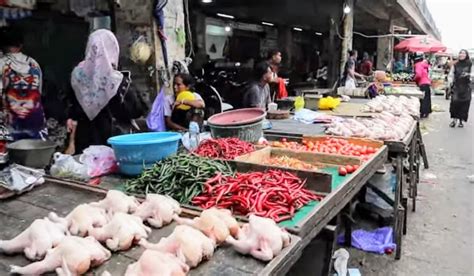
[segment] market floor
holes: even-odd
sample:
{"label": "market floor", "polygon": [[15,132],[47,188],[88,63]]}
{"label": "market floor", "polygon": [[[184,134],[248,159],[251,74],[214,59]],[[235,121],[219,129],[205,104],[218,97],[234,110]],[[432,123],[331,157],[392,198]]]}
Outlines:
{"label": "market floor", "polygon": [[393,257],[368,254],[352,249],[350,250],[351,258],[349,267],[358,267],[364,276],[385,275],[415,275],[419,276],[438,275],[474,275],[474,224],[473,220],[474,184],[469,182],[467,175],[474,175],[473,161],[474,157],[474,121],[473,104],[470,111],[471,120],[467,123],[463,129],[457,128],[453,129],[449,128],[449,101],[444,100],[444,97],[436,96],[432,102],[446,111],[433,113],[428,120],[423,121],[422,129],[430,163],[430,169],[421,171],[421,182],[419,186],[419,194],[416,213],[409,211],[408,218],[408,231],[403,240],[402,253],[402,260],[394,261]]}

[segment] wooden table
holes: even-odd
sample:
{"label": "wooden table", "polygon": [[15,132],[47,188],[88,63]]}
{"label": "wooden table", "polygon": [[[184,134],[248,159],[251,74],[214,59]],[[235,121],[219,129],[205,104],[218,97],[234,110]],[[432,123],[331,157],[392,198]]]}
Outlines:
{"label": "wooden table", "polygon": [[[389,155],[393,158],[392,164],[396,171],[396,179],[397,179],[395,199],[387,202],[393,206],[394,214],[392,223],[394,228],[394,240],[397,245],[395,259],[401,259],[401,253],[402,235],[407,233],[407,220],[408,196],[412,201],[412,211],[416,210],[417,187],[419,182],[419,173],[421,165],[421,157],[426,168],[428,168],[428,162],[425,149],[423,142],[419,125],[419,121],[415,121],[404,139],[400,141],[383,141],[388,148]],[[274,128],[264,133],[268,135],[276,137],[297,137],[317,135],[324,135],[323,131],[317,132],[320,128],[306,128],[304,124],[292,120],[292,122],[286,122],[283,127]],[[386,201],[388,197],[384,196],[381,191],[377,191],[376,187],[370,187]],[[408,166],[403,165],[406,158]],[[408,195],[405,194],[405,187],[408,191]],[[344,113],[343,116],[351,116]],[[379,167],[375,168],[375,172],[383,163]],[[409,183],[408,187],[404,184]]]}
{"label": "wooden table", "polygon": [[[54,181],[47,181],[46,183],[25,194],[11,199],[0,201],[0,224],[3,228],[0,232],[0,239],[9,239],[17,235],[36,219],[45,217],[52,210],[63,217],[77,205],[102,199],[105,191],[71,183],[61,183]],[[233,248],[226,246],[219,247],[210,260],[191,270],[189,275],[285,275],[300,256],[302,251],[302,245],[299,237],[293,236],[291,244],[269,263],[264,263],[247,256],[240,255]],[[128,265],[134,262],[141,256],[143,249],[137,246],[128,251],[114,253],[111,259],[93,271],[93,275],[100,275],[105,269],[113,275],[123,275]],[[30,262],[21,255],[8,256],[0,254],[0,275],[8,275],[9,265],[26,265]],[[154,229],[147,240],[157,243],[161,238],[169,235],[176,225],[172,224],[158,230]]]}

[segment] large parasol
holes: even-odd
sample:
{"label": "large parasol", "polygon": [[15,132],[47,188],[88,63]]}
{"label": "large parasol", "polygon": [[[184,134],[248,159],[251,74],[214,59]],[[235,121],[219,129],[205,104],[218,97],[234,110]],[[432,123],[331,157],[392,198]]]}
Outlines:
{"label": "large parasol", "polygon": [[447,47],[437,40],[429,36],[418,36],[405,39],[393,48],[397,51],[406,52],[416,52],[433,53],[446,51]]}

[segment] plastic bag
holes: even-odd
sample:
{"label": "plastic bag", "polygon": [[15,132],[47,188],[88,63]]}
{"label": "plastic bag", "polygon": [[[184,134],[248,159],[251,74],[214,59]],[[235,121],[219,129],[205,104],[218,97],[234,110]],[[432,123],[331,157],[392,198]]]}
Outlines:
{"label": "plastic bag", "polygon": [[54,163],[51,167],[50,172],[53,177],[74,179],[81,180],[87,180],[90,178],[87,172],[87,167],[84,165],[76,161],[73,156],[56,152],[53,156]]}
{"label": "plastic bag", "polygon": [[165,122],[164,113],[165,95],[163,88],[162,88],[157,96],[154,101],[151,111],[148,116],[146,120],[148,128],[153,131],[159,132],[164,131],[166,131],[166,127]]}
{"label": "plastic bag", "polygon": [[91,146],[85,149],[79,159],[80,162],[86,166],[88,176],[92,177],[96,177],[113,173],[117,172],[118,168],[117,162],[115,156],[113,149],[109,147],[100,145],[99,146],[95,145],[96,146]]}
{"label": "plastic bag", "polygon": [[[394,251],[396,245],[393,241],[393,229],[390,227],[383,227],[370,232],[363,230],[356,230],[352,232],[352,246],[356,248],[367,252],[371,252],[380,254],[384,254],[388,250]],[[344,243],[344,235],[340,235],[338,239],[339,244]]]}
{"label": "plastic bag", "polygon": [[318,108],[321,110],[327,110],[336,108],[341,102],[342,101],[338,98],[334,98],[329,96],[329,97],[322,98],[319,100],[319,104]]}

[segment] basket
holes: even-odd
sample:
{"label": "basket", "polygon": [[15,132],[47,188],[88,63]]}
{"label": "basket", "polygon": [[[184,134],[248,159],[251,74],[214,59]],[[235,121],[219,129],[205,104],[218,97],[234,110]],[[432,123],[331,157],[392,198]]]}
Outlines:
{"label": "basket", "polygon": [[149,168],[155,163],[171,155],[176,154],[178,147],[179,141],[181,138],[181,134],[173,132],[151,132],[149,133],[143,133],[122,135],[109,138],[108,142],[114,150],[115,155],[118,162],[121,173],[132,176],[141,174],[144,169]]}

